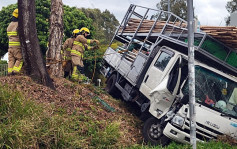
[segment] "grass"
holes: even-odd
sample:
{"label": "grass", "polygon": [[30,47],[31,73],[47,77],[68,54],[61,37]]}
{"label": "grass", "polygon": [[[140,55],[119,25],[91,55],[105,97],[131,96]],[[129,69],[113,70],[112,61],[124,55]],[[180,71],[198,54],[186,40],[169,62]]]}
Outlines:
{"label": "grass", "polygon": [[[140,145],[137,145],[126,148],[128,149],[192,149],[192,146],[187,144],[180,144],[175,142],[171,142],[168,146],[164,147],[158,146]],[[237,149],[237,146],[232,146],[228,144],[222,142],[210,141],[212,142],[204,143],[197,143],[197,144],[196,148],[199,149]]]}
{"label": "grass", "polygon": [[96,121],[91,117],[81,114],[81,115],[76,112],[72,115],[68,115],[62,107],[56,110],[54,106],[48,107],[43,107],[43,105],[36,104],[32,101],[29,101],[23,98],[20,93],[15,93],[7,89],[7,87],[0,86],[0,122],[0,148],[94,148],[113,147],[116,143],[120,134],[119,129],[119,122],[113,122],[109,123],[106,121]]}
{"label": "grass", "polygon": [[[65,148],[69,149],[80,148],[116,148],[139,149],[160,149],[160,146],[155,146],[157,147],[141,144],[135,144],[128,146],[124,146],[124,144],[119,144],[119,138],[124,135],[120,126],[123,119],[117,119],[115,120],[111,119],[96,121],[91,114],[92,111],[96,112],[92,104],[91,110],[86,110],[80,113],[76,110],[71,114],[69,115],[64,108],[56,108],[54,105],[48,106],[37,104],[24,98],[21,93],[12,91],[6,86],[0,86],[0,148],[7,148],[11,149],[20,148],[50,148],[54,149],[59,148]],[[213,141],[208,143],[198,143],[197,149],[230,149],[237,148],[221,142],[215,142]],[[163,148],[168,149],[190,149],[193,148],[189,145],[178,144],[173,142],[168,146]],[[102,93],[102,91],[91,88],[95,93]]]}

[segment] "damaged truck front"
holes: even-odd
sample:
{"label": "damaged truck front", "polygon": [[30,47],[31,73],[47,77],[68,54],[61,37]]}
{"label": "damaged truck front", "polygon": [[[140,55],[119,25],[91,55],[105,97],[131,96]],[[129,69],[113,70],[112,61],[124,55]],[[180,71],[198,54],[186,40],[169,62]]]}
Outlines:
{"label": "damaged truck front", "polygon": [[[104,55],[104,60],[101,72],[107,79],[106,91],[112,95],[116,96],[121,95],[124,100],[137,103],[140,107],[142,117],[145,121],[143,129],[143,136],[145,141],[155,145],[159,144],[164,145],[168,144],[170,139],[185,143],[189,143],[190,139],[189,105],[188,92],[188,67],[187,22],[172,13],[143,7],[134,5],[131,5],[116,32],[109,46]],[[218,135],[228,135],[237,139],[237,61],[237,55],[234,50],[203,32],[195,33],[195,67],[196,79],[195,83],[196,101],[195,107],[196,111],[197,131],[197,139],[200,141],[207,141],[211,139],[216,139]]]}

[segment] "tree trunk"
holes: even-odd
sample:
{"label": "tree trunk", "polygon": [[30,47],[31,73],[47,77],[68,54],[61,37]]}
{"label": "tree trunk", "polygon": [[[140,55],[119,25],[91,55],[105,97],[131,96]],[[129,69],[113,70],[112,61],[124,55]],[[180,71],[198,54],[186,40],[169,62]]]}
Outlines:
{"label": "tree trunk", "polygon": [[63,76],[62,61],[61,51],[63,32],[63,5],[62,0],[51,0],[51,7],[50,24],[50,28],[49,33],[50,31],[49,42],[49,50],[47,56],[47,57],[49,64],[49,70],[50,76],[58,77],[62,77]]}
{"label": "tree trunk", "polygon": [[18,0],[19,18],[19,24],[18,29],[19,27],[19,35],[22,48],[22,50],[24,62],[26,73],[28,75],[34,80],[35,80],[40,83],[53,89],[55,89],[53,83],[46,70],[46,68],[40,48],[39,42],[38,40],[36,27],[36,23],[35,18],[36,20],[35,9],[35,0]]}

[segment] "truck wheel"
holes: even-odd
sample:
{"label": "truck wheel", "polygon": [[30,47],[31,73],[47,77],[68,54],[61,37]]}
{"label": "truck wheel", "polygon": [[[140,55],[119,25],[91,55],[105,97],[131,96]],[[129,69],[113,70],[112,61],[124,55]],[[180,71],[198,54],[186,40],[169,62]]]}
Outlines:
{"label": "truck wheel", "polygon": [[108,93],[112,95],[116,93],[115,92],[117,89],[115,85],[116,81],[116,75],[114,74],[112,75],[108,78],[107,83],[105,89]]}
{"label": "truck wheel", "polygon": [[152,145],[160,145],[164,146],[168,144],[170,142],[169,138],[166,137],[163,133],[164,128],[163,127],[160,123],[160,121],[154,117],[150,117],[150,118],[146,120],[145,125],[144,123],[142,134],[143,132],[144,141],[149,144],[150,143]]}

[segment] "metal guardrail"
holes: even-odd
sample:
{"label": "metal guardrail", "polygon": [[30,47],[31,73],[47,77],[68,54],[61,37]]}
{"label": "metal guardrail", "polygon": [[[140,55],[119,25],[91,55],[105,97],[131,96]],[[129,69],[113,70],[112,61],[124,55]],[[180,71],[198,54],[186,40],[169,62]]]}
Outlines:
{"label": "metal guardrail", "polygon": [[8,70],[8,64],[0,64],[0,77],[5,76],[7,76]]}

